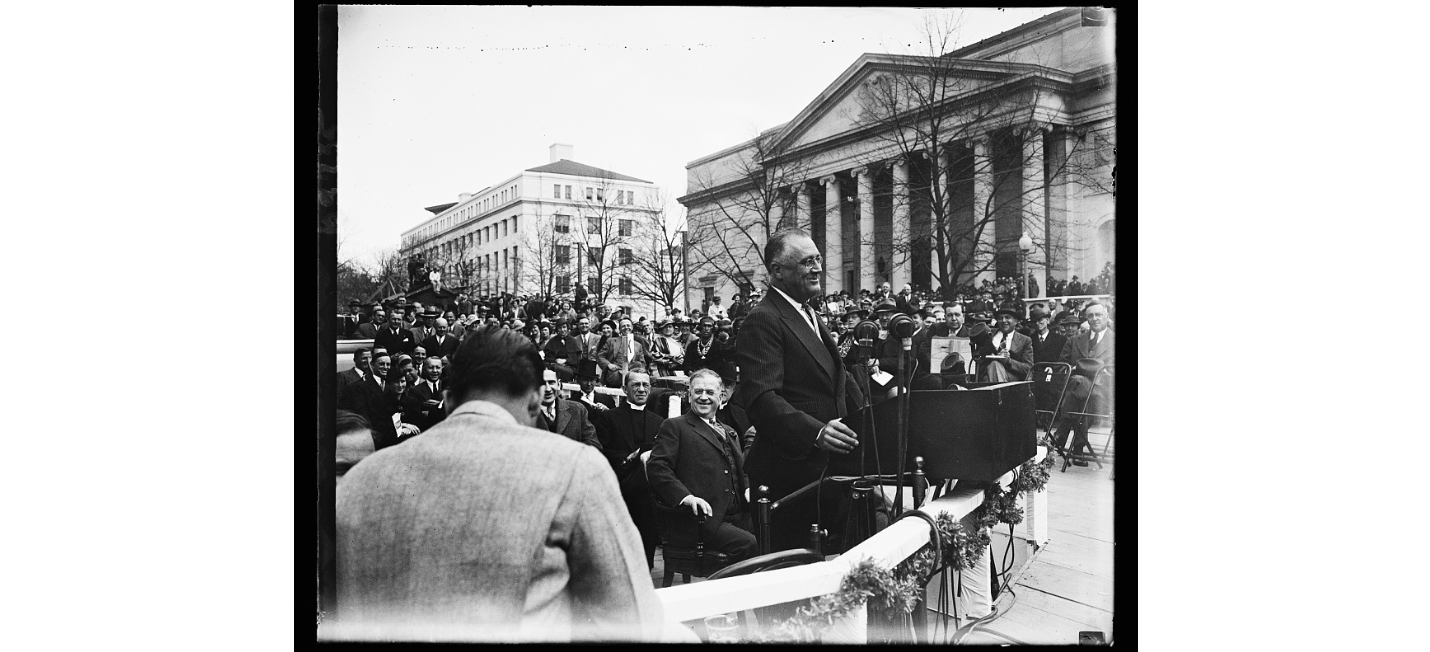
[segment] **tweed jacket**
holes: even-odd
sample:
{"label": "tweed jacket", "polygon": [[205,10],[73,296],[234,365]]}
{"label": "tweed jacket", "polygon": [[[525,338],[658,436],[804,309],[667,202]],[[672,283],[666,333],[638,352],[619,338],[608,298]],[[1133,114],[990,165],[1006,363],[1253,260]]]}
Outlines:
{"label": "tweed jacket", "polygon": [[640,538],[620,498],[615,476],[600,452],[552,433],[520,425],[503,407],[484,401],[470,401],[458,407],[447,419],[414,441],[374,453],[350,469],[336,495],[337,588],[343,626],[349,628],[347,638],[507,641],[657,641],[664,613],[650,580]]}

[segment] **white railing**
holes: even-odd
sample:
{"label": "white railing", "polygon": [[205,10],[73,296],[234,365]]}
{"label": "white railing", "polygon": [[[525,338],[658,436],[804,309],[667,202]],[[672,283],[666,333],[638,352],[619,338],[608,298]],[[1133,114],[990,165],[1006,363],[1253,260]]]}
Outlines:
{"label": "white railing", "polygon": [[[916,552],[930,541],[931,532],[925,520],[905,517],[835,559],[807,565],[671,587],[655,590],[663,603],[667,619],[682,622],[699,620],[705,617],[823,596],[837,591],[843,578],[855,564],[868,557],[882,567],[891,568]],[[980,563],[962,572],[963,597],[959,598],[959,613],[976,618],[990,613],[992,601],[987,554],[979,555]],[[956,520],[965,520],[983,501],[983,491],[977,488],[956,486],[952,491],[927,503],[918,510],[934,518],[946,513]],[[1042,546],[1048,542],[1046,490],[1022,496],[1025,518],[1016,536]],[[823,637],[823,642],[866,643],[865,613],[862,608],[847,616]],[[997,481],[1006,487],[1012,476],[1011,470]],[[1041,460],[1048,452],[1041,445],[1033,460]],[[904,487],[906,504],[911,504],[911,490]]]}

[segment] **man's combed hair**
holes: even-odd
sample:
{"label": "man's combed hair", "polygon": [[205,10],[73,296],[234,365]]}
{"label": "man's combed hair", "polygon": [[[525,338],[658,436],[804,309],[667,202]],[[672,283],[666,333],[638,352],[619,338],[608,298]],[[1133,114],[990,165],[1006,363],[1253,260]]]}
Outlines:
{"label": "man's combed hair", "polygon": [[693,386],[694,382],[697,378],[705,377],[712,378],[717,381],[718,385],[723,389],[725,386],[725,382],[718,373],[708,368],[699,368],[690,375],[688,382],[688,386]]}
{"label": "man's combed hair", "polygon": [[493,325],[484,325],[469,332],[452,358],[452,389],[456,397],[473,390],[499,392],[511,396],[520,396],[536,390],[542,386],[542,372],[545,368],[534,344],[531,340],[518,332]]}
{"label": "man's combed hair", "polygon": [[774,265],[788,247],[788,241],[795,237],[812,237],[805,231],[798,228],[786,228],[778,231],[770,237],[765,247],[764,254],[767,267]]}

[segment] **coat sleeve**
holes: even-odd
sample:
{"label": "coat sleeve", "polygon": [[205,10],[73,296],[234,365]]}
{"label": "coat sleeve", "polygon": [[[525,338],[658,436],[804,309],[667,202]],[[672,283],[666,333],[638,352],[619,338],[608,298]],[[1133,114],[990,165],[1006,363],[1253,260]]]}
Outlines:
{"label": "coat sleeve", "polygon": [[580,641],[654,642],[659,640],[665,624],[663,606],[656,594],[647,569],[640,535],[630,517],[614,476],[596,452],[582,449],[567,493],[558,509],[556,518],[572,524],[567,554],[570,573],[569,588],[573,611],[573,639]]}
{"label": "coat sleeve", "polygon": [[574,416],[578,418],[581,431],[580,441],[594,448],[598,451],[603,451],[602,443],[597,438],[596,431],[585,405],[579,402],[571,402],[573,410]]}
{"label": "coat sleeve", "polygon": [[602,345],[597,353],[597,360],[601,367],[601,371],[605,371],[612,363],[612,358],[614,358],[614,353],[613,349],[614,343],[614,339],[610,338]]}
{"label": "coat sleeve", "polygon": [[676,506],[687,496],[692,494],[675,474],[675,468],[679,458],[681,434],[674,419],[667,419],[662,425],[656,436],[655,445],[646,467],[647,476],[652,493],[662,504],[672,507]]}
{"label": "coat sleeve", "polygon": [[1029,372],[1033,362],[1032,349],[1033,349],[1031,339],[1025,337],[1024,345],[1019,351],[1011,351],[1009,362],[1012,371],[1020,377],[1027,378]]}
{"label": "coat sleeve", "polygon": [[[785,343],[781,334],[782,326],[772,312],[756,310],[747,319],[741,331],[738,357],[741,374],[740,404],[761,436],[768,439],[788,457],[802,459],[815,456],[817,435],[825,424],[794,407],[779,394],[785,382],[784,353]],[[789,342],[789,346],[800,346]]]}

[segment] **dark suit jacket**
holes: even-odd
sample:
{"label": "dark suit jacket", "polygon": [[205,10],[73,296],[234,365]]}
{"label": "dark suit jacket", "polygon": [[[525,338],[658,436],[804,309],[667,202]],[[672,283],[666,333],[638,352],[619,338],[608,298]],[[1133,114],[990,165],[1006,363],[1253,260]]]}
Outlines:
{"label": "dark suit jacket", "polygon": [[[1030,369],[1033,363],[1033,352],[1031,339],[1015,331],[1010,336],[1012,340],[1009,346],[1009,359],[1004,362],[1010,376],[1018,380],[1026,380]],[[991,339],[974,351],[975,356],[981,356],[990,355],[996,352]]]}
{"label": "dark suit jacket", "polygon": [[[744,461],[737,434],[722,424],[731,443],[733,464],[727,464],[721,441],[711,425],[690,413],[664,420],[659,429],[652,454],[646,468],[652,493],[663,505],[675,507],[688,495],[694,495],[709,503],[713,513],[705,522],[706,536],[712,536],[728,512],[738,502],[743,503],[745,490],[750,485],[741,470]],[[674,532],[687,532],[687,528],[675,527]],[[735,480],[732,488],[732,475]]]}
{"label": "dark suit jacket", "polygon": [[845,375],[833,338],[821,324],[817,336],[792,305],[773,290],[752,309],[740,330],[737,357],[740,370],[740,384],[733,400],[742,408],[758,431],[745,466],[753,484],[769,486],[774,500],[818,479],[828,454],[817,447],[817,435],[827,422],[847,414]]}
{"label": "dark suit jacket", "polygon": [[1040,343],[1035,333],[1031,338],[1034,354],[1034,363],[1051,362],[1060,362],[1062,350],[1068,340],[1050,329],[1045,341]]}
{"label": "dark suit jacket", "polygon": [[[556,401],[556,427],[555,432],[575,441],[587,444],[600,451],[602,446],[596,435],[596,431],[589,417],[585,405],[579,401],[568,401],[557,396]],[[542,412],[538,417],[535,427],[545,430],[550,430],[545,416]]]}
{"label": "dark suit jacket", "polygon": [[[912,378],[920,378],[930,373],[931,347],[931,333],[929,328],[922,328],[911,338],[913,358],[909,364],[916,364],[916,366],[907,370]],[[898,356],[902,351],[902,341],[891,337],[876,344],[875,353],[879,361],[879,369],[887,373],[893,374],[897,372]],[[887,385],[882,386],[884,392],[894,386],[895,380],[891,379]]]}
{"label": "dark suit jacket", "polygon": [[410,330],[405,328],[398,328],[395,335],[389,326],[384,325],[374,336],[374,347],[384,348],[394,356],[400,353],[410,354],[417,344]]}
{"label": "dark suit jacket", "polygon": [[582,349],[582,344],[580,339],[574,336],[568,336],[564,339],[558,334],[551,337],[542,348],[544,355],[544,361],[548,363],[555,363],[575,367],[580,360]]}
{"label": "dark suit jacket", "polygon": [[1115,334],[1108,328],[1103,333],[1102,341],[1094,348],[1091,343],[1092,332],[1080,333],[1068,340],[1063,349],[1060,361],[1072,364],[1074,374],[1091,377],[1091,374],[1079,371],[1078,364],[1079,359],[1091,358],[1096,359],[1104,365],[1115,364]]}
{"label": "dark suit jacket", "polygon": [[356,322],[354,315],[346,315],[343,319],[342,335],[344,339],[356,339],[359,327],[363,322],[360,316],[356,317]]}
{"label": "dark suit jacket", "polygon": [[435,395],[430,386],[424,378],[418,381],[417,385],[409,389],[407,393],[413,397],[420,415],[414,423],[425,431],[443,420],[446,415],[445,407],[427,407],[426,401],[431,400],[444,401],[441,393],[445,388],[445,381],[440,381]]}
{"label": "dark suit jacket", "polygon": [[337,374],[337,382],[338,394],[341,397],[345,389],[362,381],[364,375],[355,368],[352,368]]}
{"label": "dark suit jacket", "polygon": [[450,356],[454,355],[460,344],[460,339],[449,332],[444,338],[442,343],[438,344],[436,336],[429,337],[420,343],[429,357],[446,357],[450,359]]}
{"label": "dark suit jacket", "polygon": [[370,322],[365,322],[357,326],[356,333],[356,339],[375,339],[379,327]]}
{"label": "dark suit jacket", "polygon": [[634,460],[626,461],[633,451],[645,452],[653,449],[656,435],[665,418],[650,409],[648,404],[646,410],[637,410],[626,405],[621,407],[592,414],[591,418],[602,446],[602,451],[615,472],[623,495],[634,498],[649,494],[642,462],[638,455]]}

